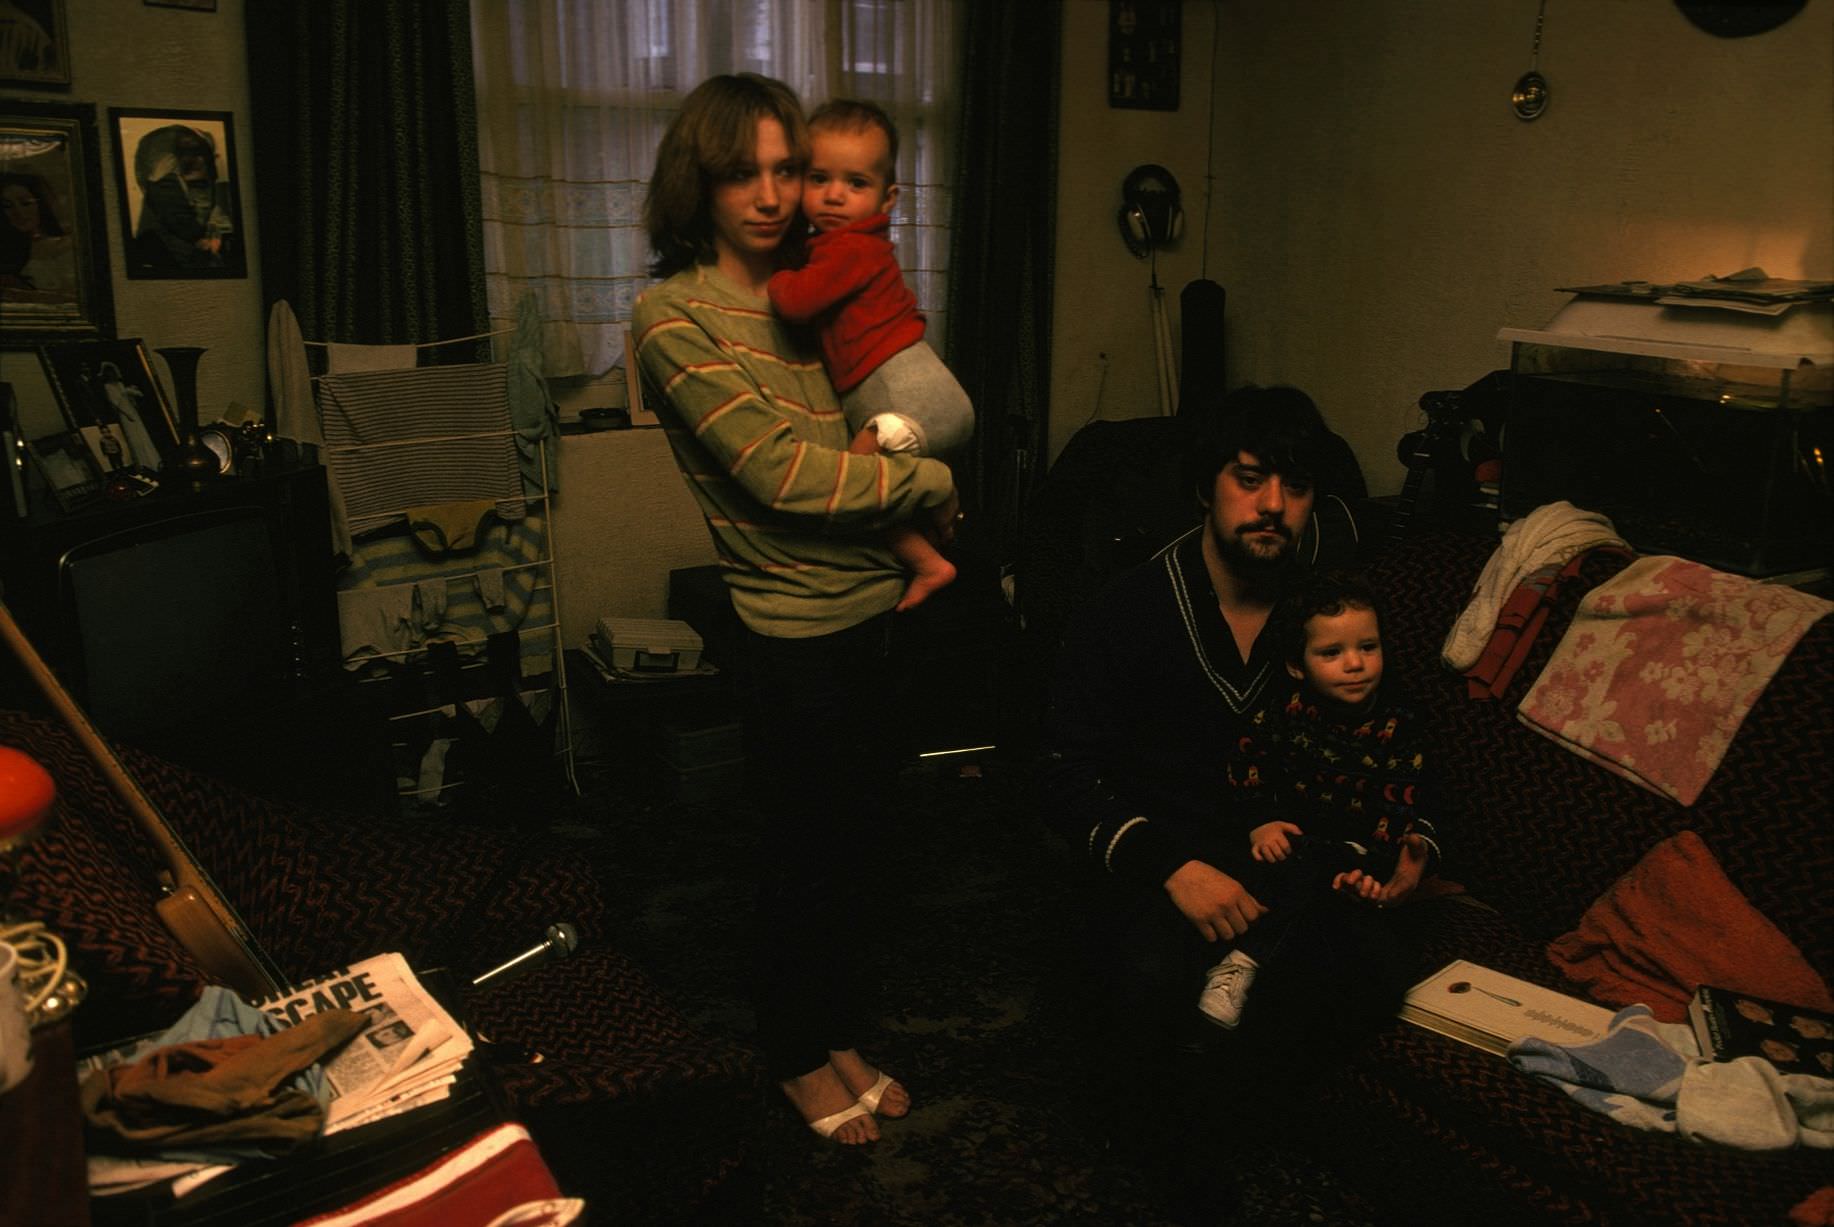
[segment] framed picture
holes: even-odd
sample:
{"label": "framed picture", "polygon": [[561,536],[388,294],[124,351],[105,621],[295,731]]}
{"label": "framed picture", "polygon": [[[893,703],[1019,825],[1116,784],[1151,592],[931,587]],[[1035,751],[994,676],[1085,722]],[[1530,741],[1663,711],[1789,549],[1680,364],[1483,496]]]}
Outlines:
{"label": "framed picture", "polygon": [[242,278],[247,276],[246,239],[242,224],[231,115],[227,112],[131,110],[111,106],[108,113],[116,146],[126,274],[131,279],[197,279]]}
{"label": "framed picture", "polygon": [[0,337],[8,348],[25,348],[47,339],[112,336],[115,329],[102,204],[95,108],[91,105],[0,99]]}
{"label": "framed picture", "polygon": [[73,512],[100,496],[103,489],[103,479],[82,439],[74,432],[42,436],[28,441],[27,448],[40,477],[59,508],[66,513]]}
{"label": "framed picture", "polygon": [[27,490],[26,467],[30,460],[20,429],[13,388],[10,382],[0,381],[0,467],[6,471],[0,478],[0,522],[28,519],[30,511]]}
{"label": "framed picture", "polygon": [[0,0],[0,85],[21,85],[67,89],[71,82],[64,0]]}
{"label": "framed picture", "polygon": [[71,433],[79,437],[102,474],[133,468],[158,469],[179,443],[178,431],[174,416],[154,378],[146,349],[138,338],[53,344],[40,347],[40,359]]}
{"label": "framed picture", "polygon": [[1177,111],[1180,103],[1181,0],[1110,0],[1109,47],[1109,106],[1113,108]]}

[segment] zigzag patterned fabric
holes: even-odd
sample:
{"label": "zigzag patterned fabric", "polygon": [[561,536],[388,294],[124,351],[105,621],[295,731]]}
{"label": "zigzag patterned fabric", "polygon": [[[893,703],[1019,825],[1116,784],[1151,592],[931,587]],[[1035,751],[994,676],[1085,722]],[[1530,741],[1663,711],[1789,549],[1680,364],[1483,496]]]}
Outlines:
{"label": "zigzag patterned fabric", "polygon": [[[1592,554],[1553,601],[1547,626],[1500,701],[1471,701],[1464,677],[1440,665],[1438,649],[1495,544],[1478,537],[1427,534],[1372,561],[1369,578],[1387,599],[1383,630],[1389,667],[1407,678],[1431,731],[1444,795],[1457,800],[1457,829],[1485,833],[1457,847],[1460,876],[1473,894],[1421,904],[1422,977],[1457,956],[1548,987],[1571,992],[1542,950],[1655,843],[1685,828],[1698,831],[1748,900],[1782,929],[1824,979],[1834,970],[1834,927],[1826,923],[1826,883],[1834,879],[1834,825],[1824,820],[1834,755],[1834,620],[1825,619],[1806,635],[1753,708],[1717,774],[1690,809],[1657,796],[1520,727],[1513,708],[1544,667],[1585,593],[1626,566],[1628,559]],[[1604,1224],[1785,1222],[1790,1208],[1830,1179],[1826,1152],[1736,1153],[1624,1128],[1484,1052],[1407,1025],[1386,1028],[1355,1056],[1345,1077],[1326,1080],[1314,1119],[1334,1137],[1333,1160],[1388,1185],[1398,1170],[1432,1174],[1406,1184],[1422,1200],[1407,1207],[1410,1220]]]}
{"label": "zigzag patterned fabric", "polygon": [[[512,1110],[535,1134],[542,1153],[565,1184],[633,1221],[675,1221],[747,1169],[761,1128],[763,1079],[756,1057],[735,1043],[695,1031],[635,964],[612,948],[611,916],[602,889],[572,843],[469,827],[301,811],[248,796],[214,780],[125,748],[124,764],[283,971],[297,978],[386,950],[401,950],[417,967],[443,963],[467,978],[516,954],[558,917],[575,924],[583,949],[572,959],[470,998],[471,1021],[492,1040],[542,1053],[543,1062],[497,1067]],[[156,918],[158,853],[108,787],[92,761],[63,725],[19,712],[0,711],[0,743],[26,750],[51,772],[60,793],[54,821],[19,853],[11,909],[45,922],[63,937],[92,991],[73,1017],[83,1047],[165,1026],[198,996],[206,977]]]}

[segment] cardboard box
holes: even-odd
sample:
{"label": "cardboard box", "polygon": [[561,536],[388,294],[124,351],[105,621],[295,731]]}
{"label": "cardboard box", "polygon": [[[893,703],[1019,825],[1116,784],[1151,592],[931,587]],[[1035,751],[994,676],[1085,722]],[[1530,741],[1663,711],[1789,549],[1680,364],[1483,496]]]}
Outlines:
{"label": "cardboard box", "polygon": [[599,620],[596,633],[600,648],[611,668],[628,672],[668,672],[691,671],[699,668],[703,644],[701,636],[684,622],[674,620],[604,617]]}

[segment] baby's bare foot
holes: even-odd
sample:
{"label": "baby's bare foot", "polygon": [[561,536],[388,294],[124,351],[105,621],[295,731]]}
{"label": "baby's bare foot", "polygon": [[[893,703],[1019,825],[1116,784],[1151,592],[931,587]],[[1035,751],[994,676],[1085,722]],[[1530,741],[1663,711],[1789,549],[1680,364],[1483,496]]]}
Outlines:
{"label": "baby's bare foot", "polygon": [[921,604],[929,597],[955,580],[958,571],[952,563],[938,555],[932,565],[913,571],[904,595],[895,607],[896,612],[905,612]]}

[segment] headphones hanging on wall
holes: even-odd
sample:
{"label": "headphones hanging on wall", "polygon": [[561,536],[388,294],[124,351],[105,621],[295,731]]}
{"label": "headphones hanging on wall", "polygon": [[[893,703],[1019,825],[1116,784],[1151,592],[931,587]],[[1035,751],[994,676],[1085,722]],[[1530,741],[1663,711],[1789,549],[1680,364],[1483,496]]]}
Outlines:
{"label": "headphones hanging on wall", "polygon": [[1168,170],[1158,164],[1144,164],[1132,169],[1122,185],[1123,205],[1118,215],[1119,229],[1129,250],[1138,258],[1146,258],[1151,251],[1177,241],[1182,233],[1183,219],[1178,182]]}

